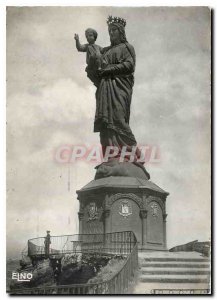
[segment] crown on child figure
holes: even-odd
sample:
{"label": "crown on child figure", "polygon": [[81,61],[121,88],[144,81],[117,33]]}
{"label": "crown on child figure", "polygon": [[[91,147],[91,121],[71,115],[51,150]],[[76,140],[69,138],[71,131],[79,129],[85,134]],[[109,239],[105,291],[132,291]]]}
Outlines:
{"label": "crown on child figure", "polygon": [[122,18],[118,17],[113,17],[110,15],[109,17],[108,15],[107,24],[110,25],[111,25],[115,23],[118,23],[124,26],[125,28],[126,24],[126,20]]}

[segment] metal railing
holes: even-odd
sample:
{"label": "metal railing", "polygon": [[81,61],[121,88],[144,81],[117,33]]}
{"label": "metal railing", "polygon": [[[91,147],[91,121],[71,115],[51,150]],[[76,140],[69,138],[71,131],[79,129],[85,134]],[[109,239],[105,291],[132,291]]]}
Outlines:
{"label": "metal railing", "polygon": [[[128,292],[129,286],[138,267],[138,250],[137,241],[135,236],[133,232],[129,232],[109,233],[102,236],[101,243],[97,243],[100,247],[96,250],[100,250],[104,253],[113,254],[127,254],[126,260],[124,264],[121,268],[111,279],[96,283],[84,284],[63,285],[51,286],[40,287],[34,288],[27,288],[18,290],[11,291],[10,294],[36,294],[40,295],[47,294],[45,295],[60,294],[60,295],[67,294],[83,295],[94,294],[124,294]],[[82,241],[89,244],[89,241],[82,239]],[[89,250],[94,250],[94,249],[90,247]],[[102,244],[106,247],[103,248],[101,244]],[[85,248],[87,250],[86,245]]]}
{"label": "metal railing", "polygon": [[41,256],[42,258],[46,255],[48,256],[63,255],[73,253],[97,252],[100,253],[123,254],[128,254],[131,252],[131,248],[135,242],[135,237],[129,230],[124,232],[119,232],[103,234],[86,234],[74,235],[52,236],[50,238],[50,245],[48,250],[45,245],[46,237],[41,237],[28,240],[28,256],[32,258],[36,257],[40,258]]}

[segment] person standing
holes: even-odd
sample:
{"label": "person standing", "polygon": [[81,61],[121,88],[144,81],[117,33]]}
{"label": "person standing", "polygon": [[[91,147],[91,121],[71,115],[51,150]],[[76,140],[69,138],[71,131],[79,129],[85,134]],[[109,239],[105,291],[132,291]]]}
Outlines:
{"label": "person standing", "polygon": [[47,259],[49,257],[50,249],[51,240],[50,231],[47,231],[47,235],[46,235],[44,243],[45,247],[45,255]]}

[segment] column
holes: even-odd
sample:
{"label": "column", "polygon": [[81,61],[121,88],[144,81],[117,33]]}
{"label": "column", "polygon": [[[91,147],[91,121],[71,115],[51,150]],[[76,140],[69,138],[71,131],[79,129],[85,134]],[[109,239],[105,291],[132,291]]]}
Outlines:
{"label": "column", "polygon": [[140,216],[142,223],[142,245],[143,247],[146,243],[147,237],[147,210],[143,209],[141,209],[140,212]]}
{"label": "column", "polygon": [[83,223],[84,213],[85,212],[82,211],[78,212],[79,224],[79,234],[83,234]]}
{"label": "column", "polygon": [[110,217],[110,209],[106,208],[104,211],[104,233],[106,233],[110,232],[109,215]]}
{"label": "column", "polygon": [[110,232],[109,215],[110,217],[110,209],[106,208],[105,209],[103,213],[104,221],[104,249],[106,253],[110,250],[110,236],[105,234],[109,232]]}

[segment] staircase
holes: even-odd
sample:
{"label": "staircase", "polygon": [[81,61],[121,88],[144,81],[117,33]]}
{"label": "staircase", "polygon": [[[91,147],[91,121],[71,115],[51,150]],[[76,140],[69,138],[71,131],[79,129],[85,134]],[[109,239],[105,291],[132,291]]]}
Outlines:
{"label": "staircase", "polygon": [[210,278],[210,259],[203,257],[200,253],[194,252],[182,252],[153,251],[149,252],[139,252],[139,269],[137,277],[137,283],[134,289],[133,293],[138,294],[146,294],[153,293],[153,290],[159,289],[164,290],[175,290],[178,294],[180,290],[198,290],[194,293],[202,293],[209,288]]}

